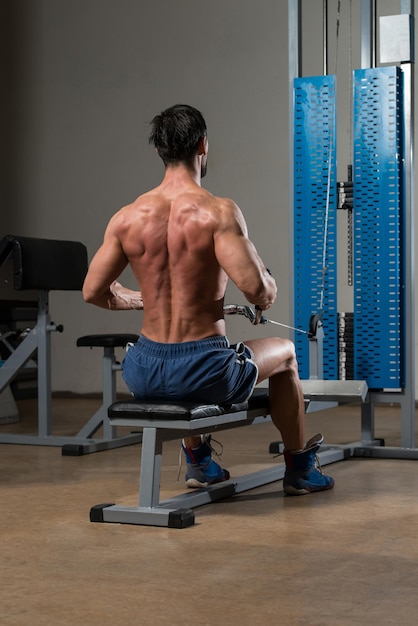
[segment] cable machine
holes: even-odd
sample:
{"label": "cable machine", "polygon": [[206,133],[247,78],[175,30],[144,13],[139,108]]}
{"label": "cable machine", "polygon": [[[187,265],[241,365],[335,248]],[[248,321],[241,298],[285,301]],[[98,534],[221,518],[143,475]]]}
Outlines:
{"label": "cable machine", "polygon": [[[361,447],[356,448],[355,455],[394,458],[418,458],[418,450],[412,450],[415,445],[415,348],[414,325],[414,220],[413,155],[414,111],[413,56],[414,0],[401,0],[400,15],[376,17],[376,0],[360,0],[360,67],[352,72],[352,141],[346,181],[337,182],[337,76],[328,73],[328,0],[323,0],[323,75],[302,77],[301,0],[288,0],[289,38],[289,100],[290,122],[290,196],[293,200],[292,230],[293,252],[291,256],[293,301],[291,315],[295,327],[306,328],[309,320],[316,319],[323,334],[323,369],[313,376],[309,345],[301,334],[294,335],[302,379],[316,378],[328,380],[365,379],[369,390],[361,410]],[[348,282],[353,294],[353,312],[338,311],[337,246],[337,213],[338,209],[346,211],[348,240]],[[401,408],[401,448],[378,447],[374,433],[374,411],[377,403],[398,404]],[[341,2],[337,2],[337,48]],[[380,46],[380,63],[394,65],[377,65],[377,34]]]}

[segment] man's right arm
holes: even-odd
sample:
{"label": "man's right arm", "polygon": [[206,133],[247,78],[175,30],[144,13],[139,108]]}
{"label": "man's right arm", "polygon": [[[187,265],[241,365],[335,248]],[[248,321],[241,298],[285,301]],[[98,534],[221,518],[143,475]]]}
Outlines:
{"label": "man's right arm", "polygon": [[237,205],[232,200],[223,200],[222,213],[222,222],[216,230],[214,237],[216,257],[220,265],[250,303],[260,306],[264,310],[269,308],[276,299],[277,287],[274,279],[265,266],[252,242],[248,237],[247,227],[243,216]]}
{"label": "man's right arm", "polygon": [[128,260],[123,251],[119,237],[119,232],[123,223],[123,215],[120,211],[110,221],[106,229],[103,242],[90,264],[83,286],[83,296],[86,302],[94,304],[100,307],[116,310],[143,309],[141,292],[134,292],[125,288],[116,280],[128,264]]}

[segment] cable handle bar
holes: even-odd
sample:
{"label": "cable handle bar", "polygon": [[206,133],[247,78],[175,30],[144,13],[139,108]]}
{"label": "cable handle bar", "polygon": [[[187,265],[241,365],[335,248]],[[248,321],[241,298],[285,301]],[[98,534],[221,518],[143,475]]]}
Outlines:
{"label": "cable handle bar", "polygon": [[248,305],[229,304],[224,306],[223,310],[225,315],[234,315],[236,314],[245,316],[253,325],[264,324],[270,323],[276,325],[301,333],[306,334],[310,337],[314,334],[314,330],[312,327],[308,333],[308,331],[275,321],[269,319],[264,316],[261,308],[257,304],[255,307],[255,311]]}

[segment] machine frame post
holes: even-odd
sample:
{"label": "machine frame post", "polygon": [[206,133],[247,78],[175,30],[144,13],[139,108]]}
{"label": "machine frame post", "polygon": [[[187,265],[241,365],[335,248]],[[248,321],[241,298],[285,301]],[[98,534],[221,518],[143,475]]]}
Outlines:
{"label": "machine frame post", "polygon": [[[402,287],[404,294],[404,307],[402,325],[404,341],[404,385],[401,389],[369,391],[368,395],[361,407],[361,427],[362,445],[374,445],[375,403],[392,403],[401,405],[401,448],[415,448],[415,307],[414,300],[415,278],[414,264],[415,260],[414,185],[414,77],[413,72],[414,56],[412,31],[411,42],[411,58],[407,61],[400,59],[403,83],[403,105],[404,179],[404,198],[403,250],[404,280]],[[302,76],[301,19],[302,5],[301,0],[288,0],[289,53],[289,202],[291,209],[289,219],[291,232],[290,241],[293,241],[294,218],[292,209],[294,193],[294,149],[292,140],[294,129],[294,98],[293,89],[294,79]],[[376,64],[377,17],[376,0],[360,0],[360,45],[361,69],[374,68]],[[289,300],[291,304],[290,319],[294,320],[294,271],[293,248],[289,255],[291,283]],[[414,27],[414,0],[401,0],[401,14],[411,15],[411,31]],[[378,457],[396,458],[393,448],[391,454],[386,456],[382,450]],[[327,52],[324,34],[324,60]]]}

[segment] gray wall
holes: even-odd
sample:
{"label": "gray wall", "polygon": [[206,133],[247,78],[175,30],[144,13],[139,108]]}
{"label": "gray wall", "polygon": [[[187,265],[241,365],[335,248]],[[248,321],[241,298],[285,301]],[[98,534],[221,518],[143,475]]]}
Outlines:
{"label": "gray wall", "polygon": [[[274,319],[289,322],[289,224],[287,0],[212,0],[204,4],[189,0],[8,0],[0,5],[2,58],[6,86],[1,125],[4,138],[1,157],[3,175],[0,233],[83,241],[91,257],[100,244],[106,224],[116,210],[159,182],[163,173],[162,164],[147,143],[149,120],[162,109],[177,102],[187,102],[202,110],[209,126],[209,172],[203,184],[215,194],[234,198],[245,214],[251,235],[260,253],[278,280],[279,298],[269,315]],[[53,292],[50,299],[53,321],[64,324],[65,333],[53,335],[53,389],[83,393],[101,390],[100,350],[77,349],[74,342],[79,335],[100,332],[139,332],[142,313],[130,312],[112,313],[86,305],[78,292]],[[304,0],[304,75],[322,73],[322,0]],[[342,0],[341,33],[337,58],[331,36],[331,73],[335,59],[343,79],[348,71],[349,2]],[[228,334],[232,340],[271,334],[273,327],[253,328],[242,318],[228,319]],[[358,30],[358,1],[353,0],[352,29],[354,39]],[[233,286],[228,288],[227,302],[244,302]],[[400,11],[394,2],[385,2],[386,14]],[[342,145],[349,140],[346,122],[342,130]],[[135,287],[128,271],[122,279],[125,284]],[[353,52],[353,65],[358,66],[359,50]],[[336,7],[331,7],[331,32]],[[339,177],[345,178],[345,165]]]}

